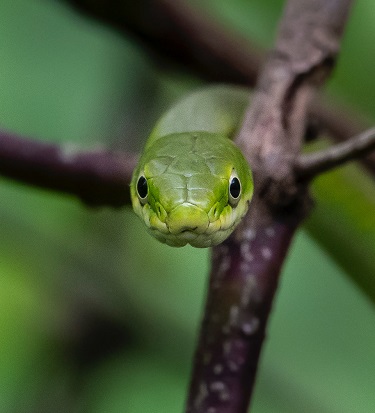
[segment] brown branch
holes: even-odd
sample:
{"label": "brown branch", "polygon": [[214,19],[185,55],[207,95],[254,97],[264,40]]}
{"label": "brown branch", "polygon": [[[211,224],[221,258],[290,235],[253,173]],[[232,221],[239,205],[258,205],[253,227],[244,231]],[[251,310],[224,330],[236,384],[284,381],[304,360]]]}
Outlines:
{"label": "brown branch", "polygon": [[147,49],[152,57],[163,57],[163,63],[167,62],[172,65],[192,71],[212,81],[246,84],[251,86],[255,84],[258,70],[264,59],[264,52],[241,36],[232,33],[210,17],[202,10],[197,10],[184,1],[178,0],[142,0],[129,2],[114,0],[63,0],[83,12],[108,24],[127,36],[133,36]]}
{"label": "brown branch", "polygon": [[301,155],[296,162],[296,172],[301,178],[310,179],[322,173],[330,170],[349,161],[361,158],[366,155],[375,150],[375,128],[372,128],[342,143],[333,146],[327,149],[311,154]]}
{"label": "brown branch", "polygon": [[130,203],[129,185],[133,168],[136,162],[136,156],[130,154],[100,150],[80,151],[66,144],[62,146],[18,137],[6,132],[0,132],[0,174],[23,183],[43,188],[62,192],[76,196],[91,206],[98,206],[105,205],[117,207]]}
{"label": "brown branch", "polygon": [[308,211],[309,200],[306,186],[297,182],[293,161],[300,154],[307,115],[308,105],[317,87],[321,85],[330,72],[336,57],[351,1],[347,0],[289,0],[281,24],[275,50],[270,56],[260,78],[250,107],[247,112],[243,126],[237,139],[254,170],[256,191],[248,214],[233,235],[222,245],[214,248],[207,303],[196,356],[186,411],[190,413],[246,413],[255,381],[259,357],[266,331],[266,327],[283,262],[289,245],[296,229]]}

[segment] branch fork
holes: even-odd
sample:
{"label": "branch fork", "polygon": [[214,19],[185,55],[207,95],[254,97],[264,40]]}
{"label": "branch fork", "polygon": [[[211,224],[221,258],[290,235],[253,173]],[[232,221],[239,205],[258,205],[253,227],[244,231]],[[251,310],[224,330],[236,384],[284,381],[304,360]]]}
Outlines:
{"label": "branch fork", "polygon": [[320,174],[328,171],[349,161],[362,158],[363,157],[375,150],[375,126],[353,137],[345,142],[331,146],[330,148],[310,154],[302,155],[298,158],[295,165],[296,173],[301,179],[308,179],[310,180]]}

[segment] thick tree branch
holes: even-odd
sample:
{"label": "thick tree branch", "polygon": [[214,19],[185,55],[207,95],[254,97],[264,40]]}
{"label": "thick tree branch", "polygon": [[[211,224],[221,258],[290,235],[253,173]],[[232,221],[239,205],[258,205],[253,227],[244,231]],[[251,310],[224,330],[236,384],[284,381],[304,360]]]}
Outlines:
{"label": "thick tree branch", "polygon": [[351,2],[347,0],[289,0],[281,23],[275,50],[270,56],[259,80],[249,109],[237,140],[250,162],[254,172],[256,190],[248,214],[233,235],[220,246],[214,248],[208,298],[193,373],[186,411],[190,413],[246,413],[255,380],[259,357],[266,331],[266,327],[284,258],[295,231],[308,211],[309,200],[306,186],[298,182],[295,174],[294,161],[300,154],[307,115],[308,105],[317,87],[321,85],[331,70],[337,53]]}
{"label": "thick tree branch", "polygon": [[342,143],[333,146],[325,150],[310,154],[302,155],[296,160],[296,173],[302,178],[306,178],[311,179],[317,175],[330,170],[349,161],[361,158],[366,155],[375,150],[375,128],[372,128]]}
{"label": "thick tree branch", "polygon": [[136,156],[130,154],[106,151],[102,150],[80,151],[67,143],[62,146],[21,138],[6,132],[0,132],[0,174],[4,176],[30,185],[62,192],[76,196],[91,206],[98,206],[105,205],[117,207],[130,203],[129,187],[132,171],[136,162]]}

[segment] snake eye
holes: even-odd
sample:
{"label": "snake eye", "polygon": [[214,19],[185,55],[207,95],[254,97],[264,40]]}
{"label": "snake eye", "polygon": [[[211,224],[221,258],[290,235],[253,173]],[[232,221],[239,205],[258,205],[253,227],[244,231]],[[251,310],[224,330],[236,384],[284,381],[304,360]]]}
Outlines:
{"label": "snake eye", "polygon": [[148,190],[148,186],[146,178],[142,175],[141,175],[138,180],[137,185],[137,192],[141,202],[145,203],[147,200]]}
{"label": "snake eye", "polygon": [[232,175],[229,181],[229,201],[232,206],[236,206],[239,201],[241,193],[241,185],[240,181],[238,177]]}

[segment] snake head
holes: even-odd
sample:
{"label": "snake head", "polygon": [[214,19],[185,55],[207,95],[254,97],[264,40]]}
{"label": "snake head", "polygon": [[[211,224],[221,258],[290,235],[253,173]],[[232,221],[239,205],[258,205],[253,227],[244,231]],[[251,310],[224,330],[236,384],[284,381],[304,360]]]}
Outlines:
{"label": "snake head", "polygon": [[249,167],[241,152],[226,136],[203,132],[173,134],[160,138],[147,147],[134,172],[131,184],[131,194],[134,211],[142,220],[151,234],[160,241],[169,245],[178,247],[189,244],[195,247],[208,247],[219,244],[229,236],[246,213],[253,191],[253,182]]}

